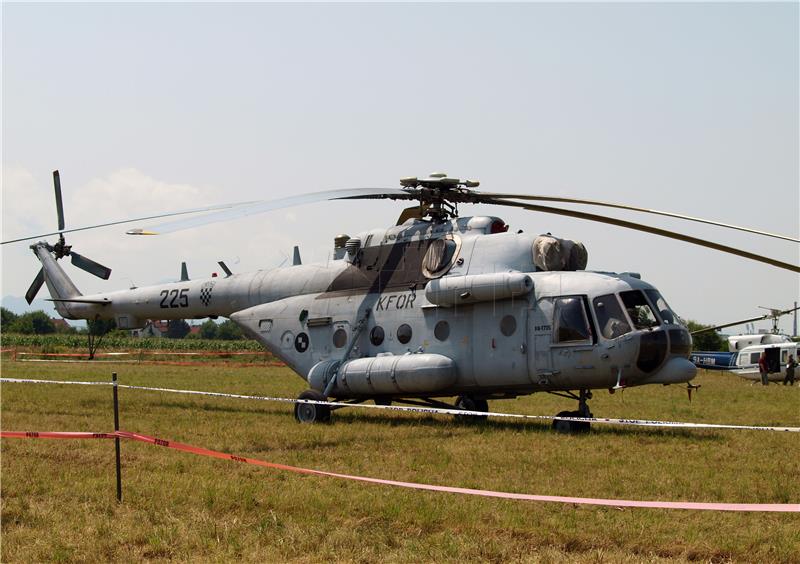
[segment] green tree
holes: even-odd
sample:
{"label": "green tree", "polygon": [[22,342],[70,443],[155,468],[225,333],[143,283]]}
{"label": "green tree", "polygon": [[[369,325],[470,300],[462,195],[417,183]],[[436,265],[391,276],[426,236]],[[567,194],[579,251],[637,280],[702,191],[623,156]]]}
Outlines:
{"label": "green tree", "polygon": [[[698,334],[692,335],[693,344],[692,349],[702,351],[728,351],[728,346],[727,341],[720,336],[715,330],[709,330]],[[704,325],[688,319],[687,325],[690,332],[713,327],[712,325]]]}
{"label": "green tree", "polygon": [[9,332],[28,334],[45,334],[54,333],[56,329],[54,324],[50,317],[43,311],[28,312],[18,317],[9,327]]}
{"label": "green tree", "polygon": [[113,319],[109,320],[95,319],[93,320],[87,320],[87,341],[89,356],[89,360],[93,360],[96,352],[104,336],[115,329],[116,329],[116,323]]}
{"label": "green tree", "polygon": [[109,320],[95,319],[97,320],[87,320],[88,333],[93,336],[101,337],[116,329],[116,324],[113,319]]}
{"label": "green tree", "polygon": [[56,326],[56,333],[61,334],[76,334],[78,329],[68,324],[66,324]]}
{"label": "green tree", "polygon": [[179,319],[177,320],[170,320],[168,323],[168,328],[165,337],[172,339],[182,339],[189,333],[191,329],[188,323],[185,320]]}
{"label": "green tree", "polygon": [[1,313],[0,325],[5,328],[8,329],[10,326],[18,317],[16,314],[4,307],[0,307],[0,315]]}
{"label": "green tree", "polygon": [[200,326],[200,330],[199,334],[201,339],[216,339],[218,331],[218,325],[213,320],[209,319]]}
{"label": "green tree", "polygon": [[218,326],[217,333],[217,338],[223,340],[237,340],[244,339],[244,336],[240,328],[232,320],[226,320]]}

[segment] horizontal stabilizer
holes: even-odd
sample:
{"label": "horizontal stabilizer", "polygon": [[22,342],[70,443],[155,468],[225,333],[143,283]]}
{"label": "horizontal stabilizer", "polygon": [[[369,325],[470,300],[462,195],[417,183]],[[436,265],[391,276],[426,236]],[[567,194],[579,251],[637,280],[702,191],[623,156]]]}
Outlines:
{"label": "horizontal stabilizer", "polygon": [[97,300],[78,298],[47,298],[46,301],[58,302],[79,303],[104,305],[110,305],[113,301],[106,299],[101,300]]}
{"label": "horizontal stabilizer", "polygon": [[218,261],[218,264],[225,273],[227,278],[233,275],[232,271],[229,268],[224,261]]}

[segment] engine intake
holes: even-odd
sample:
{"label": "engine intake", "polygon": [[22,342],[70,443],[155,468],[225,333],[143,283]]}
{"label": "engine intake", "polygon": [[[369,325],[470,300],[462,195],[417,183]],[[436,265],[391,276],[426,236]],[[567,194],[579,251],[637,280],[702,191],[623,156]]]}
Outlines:
{"label": "engine intake", "polygon": [[444,307],[488,301],[495,301],[528,294],[533,288],[533,280],[529,275],[517,272],[496,273],[461,276],[452,276],[430,281],[425,288],[425,296],[430,303]]}

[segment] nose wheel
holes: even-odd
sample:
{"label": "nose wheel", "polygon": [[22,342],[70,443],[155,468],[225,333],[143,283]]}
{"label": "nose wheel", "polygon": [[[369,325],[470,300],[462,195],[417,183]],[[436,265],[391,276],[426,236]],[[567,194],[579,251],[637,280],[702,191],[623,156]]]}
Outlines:
{"label": "nose wheel", "polygon": [[[476,397],[468,395],[458,396],[455,406],[458,409],[476,412],[488,412],[488,403],[486,399]],[[484,415],[456,415],[456,420],[464,422],[474,422],[485,421],[488,416]]]}
{"label": "nose wheel", "polygon": [[587,390],[580,390],[580,394],[577,396],[571,393],[567,397],[571,397],[579,400],[579,407],[577,411],[563,411],[558,413],[552,424],[552,428],[559,433],[587,433],[590,429],[590,423],[587,421],[580,421],[557,419],[560,417],[567,417],[571,419],[584,418],[592,418],[593,416],[588,407],[588,401],[592,396],[591,391]]}

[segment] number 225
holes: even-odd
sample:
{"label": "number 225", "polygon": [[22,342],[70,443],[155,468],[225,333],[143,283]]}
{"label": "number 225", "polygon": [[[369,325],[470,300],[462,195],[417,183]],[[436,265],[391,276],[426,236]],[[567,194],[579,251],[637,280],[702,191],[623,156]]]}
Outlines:
{"label": "number 225", "polygon": [[[174,289],[172,290],[164,290],[160,292],[162,299],[160,303],[160,308],[169,308],[188,307],[188,297],[187,295],[188,289]],[[168,304],[167,302],[171,295],[171,299]]]}

